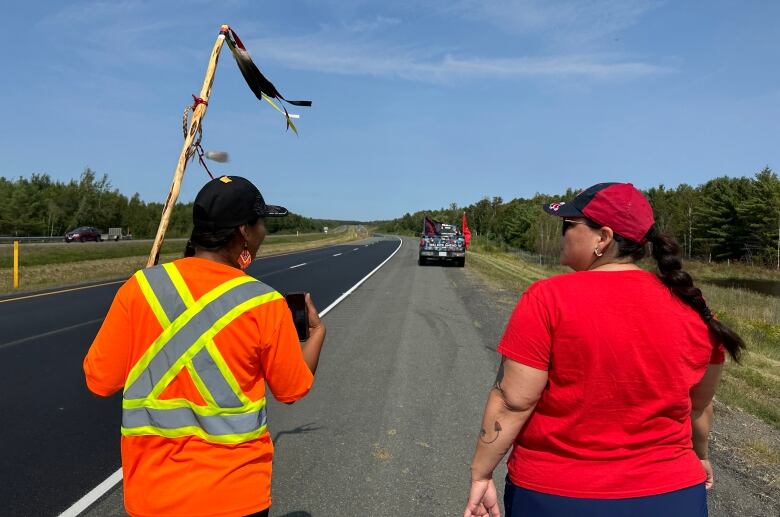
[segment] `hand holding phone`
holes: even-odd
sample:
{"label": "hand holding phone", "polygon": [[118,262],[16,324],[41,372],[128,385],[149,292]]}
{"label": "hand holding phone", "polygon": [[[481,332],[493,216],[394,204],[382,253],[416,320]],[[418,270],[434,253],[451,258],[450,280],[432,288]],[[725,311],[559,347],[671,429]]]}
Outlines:
{"label": "hand holding phone", "polygon": [[316,373],[317,367],[322,346],[324,342],[326,331],[324,323],[320,319],[318,311],[311,298],[310,293],[288,293],[285,297],[292,314],[297,333],[300,341],[304,342],[301,349],[304,361],[313,375]]}
{"label": "hand holding phone", "polygon": [[306,301],[307,294],[299,291],[285,294],[285,299],[291,311],[297,334],[300,341],[306,341],[309,336],[309,313]]}

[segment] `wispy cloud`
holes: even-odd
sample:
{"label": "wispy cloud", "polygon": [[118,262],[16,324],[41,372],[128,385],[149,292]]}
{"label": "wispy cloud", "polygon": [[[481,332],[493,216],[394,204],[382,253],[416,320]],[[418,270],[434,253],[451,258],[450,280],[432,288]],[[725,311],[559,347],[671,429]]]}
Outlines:
{"label": "wispy cloud", "polygon": [[565,0],[554,2],[546,0],[456,0],[443,7],[444,10],[462,17],[490,23],[510,32],[521,33],[544,33],[552,40],[574,44],[591,43],[606,37],[611,37],[637,23],[641,17],[659,5],[659,0]]}
{"label": "wispy cloud", "polygon": [[364,40],[335,40],[333,33],[318,33],[303,37],[255,39],[249,41],[249,48],[263,48],[263,60],[269,59],[295,69],[345,75],[386,77],[425,82],[445,82],[457,79],[472,79],[567,76],[577,76],[601,79],[637,77],[667,73],[672,70],[665,67],[632,60],[621,60],[609,55],[567,55],[538,57],[522,56],[505,58],[457,55],[451,51],[422,50],[416,47],[372,43]]}
{"label": "wispy cloud", "polygon": [[130,64],[157,67],[166,67],[176,63],[186,48],[182,45],[162,45],[160,42],[170,38],[167,33],[176,29],[185,23],[182,19],[170,19],[160,20],[154,17],[142,3],[126,0],[117,2],[99,1],[89,1],[70,4],[52,12],[37,22],[35,28],[42,31],[57,34],[59,39],[72,48],[72,53],[80,57],[89,65],[109,68],[114,67],[123,68]]}
{"label": "wispy cloud", "polygon": [[366,32],[375,31],[384,28],[397,25],[401,23],[401,19],[400,18],[378,15],[373,18],[353,20],[343,22],[342,24],[345,29],[351,32]]}
{"label": "wispy cloud", "polygon": [[[293,36],[274,35],[252,41],[242,31],[250,49],[262,49],[261,61],[272,60],[294,69],[341,75],[386,77],[421,82],[443,82],[472,79],[538,77],[582,77],[598,79],[631,78],[668,73],[670,68],[619,54],[606,53],[591,45],[560,48],[543,44],[537,46],[548,50],[537,54],[512,53],[510,48],[491,55],[492,50],[471,51],[461,38],[433,42],[426,32],[412,40],[415,19],[395,16],[409,0],[401,0],[393,15],[382,12],[362,16],[346,15],[339,21],[333,21],[310,32]],[[41,29],[56,29],[65,35],[80,38],[74,52],[90,64],[106,68],[123,68],[129,65],[161,68],[174,66],[194,54],[184,41],[174,37],[189,20],[172,17],[157,18],[148,4],[126,0],[87,0],[65,6],[39,22]],[[434,18],[445,22],[451,15],[500,25],[512,30],[537,34],[541,41],[547,40],[549,31],[572,34],[581,39],[588,39],[630,26],[651,7],[646,0],[565,0],[554,4],[541,0],[449,0],[433,0],[426,12],[438,13]],[[398,35],[401,31],[407,35],[401,44]]]}

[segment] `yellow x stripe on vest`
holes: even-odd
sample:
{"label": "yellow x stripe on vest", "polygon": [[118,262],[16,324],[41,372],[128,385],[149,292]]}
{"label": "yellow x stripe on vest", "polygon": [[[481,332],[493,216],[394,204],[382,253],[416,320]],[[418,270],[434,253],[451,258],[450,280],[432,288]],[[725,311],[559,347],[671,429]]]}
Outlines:
{"label": "yellow x stripe on vest", "polygon": [[[137,271],[135,277],[146,300],[163,329],[160,334],[131,370],[126,381],[123,396],[122,434],[126,436],[157,435],[166,437],[197,436],[209,442],[233,444],[240,443],[259,437],[267,430],[265,400],[252,401],[245,395],[213,341],[214,336],[239,316],[257,306],[282,298],[277,291],[249,276],[235,278],[216,287],[195,301],[173,263]],[[207,405],[201,406],[184,399],[159,400],[159,396],[185,367]]]}

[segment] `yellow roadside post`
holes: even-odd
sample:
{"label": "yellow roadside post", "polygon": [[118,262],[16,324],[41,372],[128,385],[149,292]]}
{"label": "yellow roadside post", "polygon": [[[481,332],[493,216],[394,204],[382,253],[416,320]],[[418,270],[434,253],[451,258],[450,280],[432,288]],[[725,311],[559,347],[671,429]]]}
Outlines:
{"label": "yellow roadside post", "polygon": [[13,243],[13,288],[17,289],[19,285],[18,270],[19,246],[19,241],[15,240]]}

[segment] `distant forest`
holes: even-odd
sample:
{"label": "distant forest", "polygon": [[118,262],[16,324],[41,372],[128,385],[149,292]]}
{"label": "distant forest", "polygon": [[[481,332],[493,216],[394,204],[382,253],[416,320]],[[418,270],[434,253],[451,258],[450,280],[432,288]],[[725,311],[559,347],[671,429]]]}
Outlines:
{"label": "distant forest", "polygon": [[[142,201],[138,193],[129,198],[113,188],[107,175],[99,176],[88,167],[78,179],[66,183],[55,181],[47,174],[33,174],[29,179],[21,177],[12,181],[0,176],[0,236],[57,236],[80,226],[92,226],[102,230],[112,227],[121,227],[124,233],[129,231],[136,238],[150,238],[155,236],[162,212],[162,203]],[[266,223],[269,233],[320,232],[324,226],[333,227],[351,222],[314,219],[291,213],[288,217],[267,219]],[[169,237],[188,237],[192,229],[192,203],[180,204],[175,205],[167,233]]]}
{"label": "distant forest", "polygon": [[[675,236],[684,248],[686,256],[715,261],[737,260],[774,267],[777,263],[780,220],[780,178],[767,166],[752,178],[718,177],[696,187],[682,184],[675,188],[668,188],[662,185],[644,191],[654,208],[656,221],[660,229]],[[572,198],[578,192],[570,189],[559,195],[537,194],[530,199],[520,198],[505,202],[501,197],[485,198],[464,208],[452,203],[449,208],[419,211],[381,224],[381,230],[388,232],[421,232],[423,216],[428,215],[435,219],[460,225],[462,213],[466,212],[470,229],[491,245],[525,250],[544,256],[557,255],[560,232],[560,220],[549,216],[539,208],[544,203]]]}

